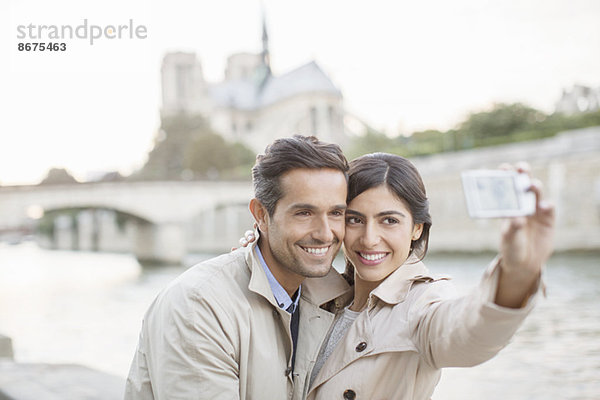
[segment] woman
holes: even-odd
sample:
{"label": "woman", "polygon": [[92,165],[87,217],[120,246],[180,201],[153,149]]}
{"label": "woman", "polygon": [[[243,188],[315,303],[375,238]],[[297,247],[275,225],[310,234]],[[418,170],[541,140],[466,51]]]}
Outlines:
{"label": "woman", "polygon": [[531,185],[538,199],[536,213],[531,217],[510,219],[503,231],[500,256],[491,264],[478,287],[468,295],[457,299],[447,279],[433,276],[421,261],[426,254],[431,223],[425,189],[418,171],[409,161],[399,156],[381,153],[364,155],[350,163],[344,251],[347,262],[345,276],[354,286],[354,300],[344,311],[338,314],[324,342],[311,375],[307,396],[308,400],[354,399],[429,399],[441,375],[441,367],[476,365],[494,356],[509,340],[533,306],[530,296],[537,291],[542,266],[552,253],[554,209],[541,203],[539,186]]}

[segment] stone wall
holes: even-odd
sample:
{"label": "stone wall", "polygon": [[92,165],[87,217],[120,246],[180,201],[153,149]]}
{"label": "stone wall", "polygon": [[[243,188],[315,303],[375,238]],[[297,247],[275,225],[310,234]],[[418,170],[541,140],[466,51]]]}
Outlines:
{"label": "stone wall", "polygon": [[548,139],[436,155],[411,159],[422,174],[428,193],[433,221],[430,245],[431,251],[495,251],[499,242],[500,221],[483,219],[475,220],[468,217],[460,176],[461,171],[468,169],[494,168],[504,162],[514,163],[520,161],[530,162],[534,176],[542,181],[546,198],[555,203],[557,212],[556,251],[577,250],[600,250],[600,127],[584,129],[565,132]]}

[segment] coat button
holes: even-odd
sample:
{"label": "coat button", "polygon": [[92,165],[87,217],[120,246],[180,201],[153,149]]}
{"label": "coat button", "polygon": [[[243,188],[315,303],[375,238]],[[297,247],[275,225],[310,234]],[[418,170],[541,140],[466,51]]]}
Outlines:
{"label": "coat button", "polygon": [[356,394],[353,390],[349,389],[344,391],[343,396],[345,400],[353,400],[356,398]]}
{"label": "coat button", "polygon": [[363,341],[358,344],[355,349],[357,352],[361,352],[365,350],[367,346],[367,343]]}

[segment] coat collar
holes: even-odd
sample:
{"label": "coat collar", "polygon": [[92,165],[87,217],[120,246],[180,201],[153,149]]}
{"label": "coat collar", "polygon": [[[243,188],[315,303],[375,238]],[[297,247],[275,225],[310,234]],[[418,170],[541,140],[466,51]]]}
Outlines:
{"label": "coat collar", "polygon": [[[326,276],[319,278],[306,278],[302,284],[301,298],[317,306],[323,305],[344,295],[350,299],[352,296],[352,289],[341,275],[332,267]],[[268,279],[254,250],[258,242],[258,233],[256,230],[255,235],[257,239],[250,245],[244,249],[246,263],[251,273],[248,289],[264,297],[277,308],[278,306],[271,289]]]}
{"label": "coat collar", "polygon": [[257,245],[258,240],[257,240],[242,250],[244,253],[246,264],[250,271],[250,280],[248,286],[249,290],[258,294],[267,299],[274,307],[280,307],[275,299],[275,298],[265,272],[255,251],[254,250]]}
{"label": "coat collar", "polygon": [[336,304],[336,308],[339,308],[349,302],[353,296],[353,289],[339,273],[332,267],[326,276],[319,278],[306,278],[302,286],[302,298],[315,305],[320,306],[325,304],[332,300],[339,298],[342,303]]}
{"label": "coat collar", "polygon": [[403,264],[392,273],[376,288],[371,292],[370,296],[375,296],[386,303],[394,305],[404,301],[412,285],[416,281],[428,281],[436,279],[429,271],[422,261],[417,261],[416,257],[409,257],[404,264]]}

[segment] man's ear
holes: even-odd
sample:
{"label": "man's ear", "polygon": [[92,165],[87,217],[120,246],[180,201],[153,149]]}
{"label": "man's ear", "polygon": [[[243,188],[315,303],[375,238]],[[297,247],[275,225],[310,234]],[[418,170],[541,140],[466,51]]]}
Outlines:
{"label": "man's ear", "polygon": [[249,209],[252,214],[261,233],[268,233],[268,223],[269,217],[268,213],[266,209],[262,204],[262,203],[255,198],[252,198],[249,204]]}

